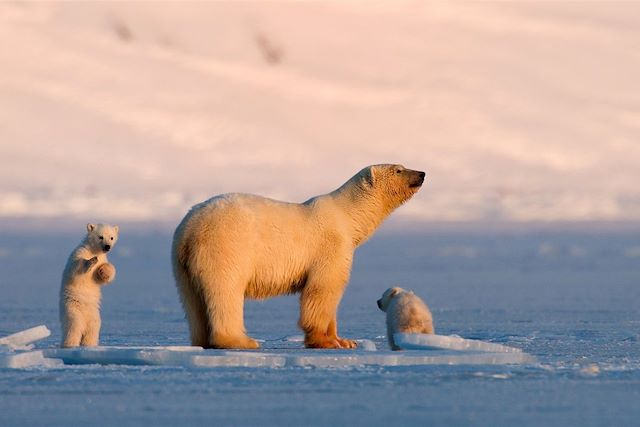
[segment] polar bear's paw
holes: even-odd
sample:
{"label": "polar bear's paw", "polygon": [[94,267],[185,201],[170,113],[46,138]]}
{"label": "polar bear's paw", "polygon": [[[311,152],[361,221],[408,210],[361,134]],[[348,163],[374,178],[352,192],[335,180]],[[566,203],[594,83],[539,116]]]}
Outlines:
{"label": "polar bear's paw", "polygon": [[358,346],[357,342],[353,340],[341,338],[338,337],[337,340],[341,347],[342,348],[350,349],[357,348]]}
{"label": "polar bear's paw", "polygon": [[356,348],[357,344],[355,341],[336,337],[331,337],[324,335],[308,335],[305,339],[305,347],[310,348],[317,348],[340,349],[345,349]]}
{"label": "polar bear's paw", "polygon": [[104,263],[97,268],[94,273],[96,282],[100,284],[106,284],[114,280],[116,272],[115,268],[112,264],[108,263]]}
{"label": "polar bear's paw", "polygon": [[243,336],[230,336],[216,335],[213,340],[213,344],[209,346],[210,348],[225,349],[259,349],[260,345],[257,341],[245,335]]}

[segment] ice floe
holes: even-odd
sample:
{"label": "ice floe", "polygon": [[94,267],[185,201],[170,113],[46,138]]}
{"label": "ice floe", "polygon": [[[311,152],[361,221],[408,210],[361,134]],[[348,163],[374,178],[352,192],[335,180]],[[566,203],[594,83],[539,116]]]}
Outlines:
{"label": "ice floe", "polygon": [[198,347],[89,347],[69,349],[49,349],[44,351],[45,356],[62,360],[65,364],[142,365],[151,365],[195,367],[317,367],[336,368],[373,365],[382,366],[437,365],[441,364],[452,365],[472,364],[485,365],[533,363],[535,359],[531,356],[522,352],[453,351],[449,350],[409,351],[402,352],[355,350],[313,350],[301,348],[293,349],[274,349],[263,351],[236,351],[205,349]]}
{"label": "ice floe", "polygon": [[[366,339],[358,340],[359,348],[352,350],[315,350],[303,348],[301,337],[288,337],[268,343],[279,347],[254,351],[241,351],[206,349],[193,346],[107,346],[64,348],[51,348],[29,351],[31,343],[50,335],[50,331],[44,326],[38,326],[0,339],[5,349],[0,354],[0,368],[57,367],[63,365],[147,365],[205,368],[242,367],[277,368],[298,367],[339,368],[358,366],[461,365],[465,364],[488,365],[533,363],[536,359],[520,350],[500,345],[455,337],[414,334],[396,334],[396,342],[409,351],[392,352],[387,350],[378,351],[374,342]],[[282,348],[281,343],[290,343]]]}

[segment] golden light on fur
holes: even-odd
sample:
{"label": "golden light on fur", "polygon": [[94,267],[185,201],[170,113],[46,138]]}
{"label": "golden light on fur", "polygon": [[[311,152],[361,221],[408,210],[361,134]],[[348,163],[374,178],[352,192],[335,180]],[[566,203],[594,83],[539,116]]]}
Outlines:
{"label": "golden light on fur", "polygon": [[62,347],[91,346],[98,345],[101,325],[100,311],[101,287],[115,278],[115,267],[109,263],[106,254],[111,250],[118,240],[119,227],[101,224],[88,224],[86,236],[69,257],[63,273],[60,294],[60,318],[62,329]]}
{"label": "golden light on fur", "polygon": [[377,302],[378,307],[386,313],[387,336],[390,347],[394,350],[402,350],[394,343],[394,333],[418,333],[433,334],[435,331],[433,323],[432,315],[427,305],[417,296],[411,291],[407,291],[399,287],[394,287],[386,290]]}
{"label": "golden light on fur", "polygon": [[114,266],[110,263],[104,263],[97,267],[95,271],[95,275],[94,279],[95,279],[97,283],[104,284],[108,283],[114,280],[116,271]]}
{"label": "golden light on fur", "polygon": [[258,348],[258,343],[246,335],[243,317],[244,298],[262,299],[287,294],[300,293],[300,313],[299,326],[305,331],[305,346],[316,348],[354,348],[356,342],[338,337],[336,311],[349,278],[355,248],[367,239],[392,211],[413,196],[423,183],[425,174],[395,164],[367,166],[334,192],[312,198],[303,203],[287,203],[253,195],[232,193],[214,197],[193,207],[175,231],[172,256],[175,279],[189,325],[192,345],[219,348]]}

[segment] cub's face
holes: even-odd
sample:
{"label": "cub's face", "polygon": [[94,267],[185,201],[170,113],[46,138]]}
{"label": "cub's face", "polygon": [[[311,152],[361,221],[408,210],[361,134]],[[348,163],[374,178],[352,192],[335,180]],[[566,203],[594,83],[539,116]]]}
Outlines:
{"label": "cub's face", "polygon": [[109,252],[114,246],[118,239],[118,235],[119,227],[105,224],[87,224],[87,241],[89,245],[94,252],[99,252],[101,251],[105,253]]}
{"label": "cub's face", "polygon": [[379,309],[386,312],[389,305],[392,299],[399,293],[405,290],[399,287],[394,287],[386,290],[383,294],[381,299],[377,300],[377,304]]}
{"label": "cub's face", "polygon": [[389,199],[391,205],[398,206],[412,197],[421,187],[426,176],[425,172],[408,169],[401,165],[395,164],[386,164],[384,165],[377,165],[371,166],[369,170],[370,178],[370,185],[373,190]]}

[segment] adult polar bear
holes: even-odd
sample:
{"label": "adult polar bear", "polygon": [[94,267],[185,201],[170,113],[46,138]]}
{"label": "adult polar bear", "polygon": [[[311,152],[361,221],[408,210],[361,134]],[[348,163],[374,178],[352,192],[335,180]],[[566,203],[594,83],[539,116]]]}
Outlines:
{"label": "adult polar bear", "polygon": [[407,169],[400,165],[383,164],[366,167],[336,190],[328,194],[315,197],[301,204],[281,202],[249,194],[228,194],[216,196],[193,207],[175,231],[172,250],[173,269],[179,292],[189,325],[192,344],[208,348],[256,349],[260,344],[246,335],[243,316],[244,298],[262,299],[287,294],[300,293],[300,326],[305,332],[305,346],[312,348],[355,348],[356,342],[338,337],[336,315],[338,306],[349,278],[355,248],[365,241],[391,212],[414,195],[422,185],[426,173]]}

